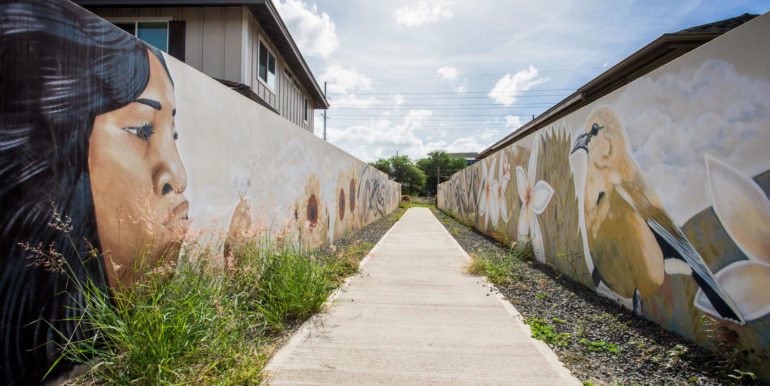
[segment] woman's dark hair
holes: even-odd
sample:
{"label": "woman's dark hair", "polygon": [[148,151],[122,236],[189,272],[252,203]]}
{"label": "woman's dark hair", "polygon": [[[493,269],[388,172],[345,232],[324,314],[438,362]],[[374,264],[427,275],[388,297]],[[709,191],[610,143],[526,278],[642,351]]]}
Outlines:
{"label": "woman's dark hair", "polygon": [[[119,108],[133,102],[146,87],[149,77],[148,48],[166,66],[160,52],[107,22],[66,0],[14,0],[4,2],[0,10],[0,219],[0,306],[0,383],[38,383],[61,353],[62,335],[78,339],[84,336],[74,320],[78,313],[77,305],[82,297],[72,280],[90,280],[103,291],[107,290],[106,272],[101,258],[89,258],[92,245],[100,250],[88,169],[89,139],[96,116]],[[75,276],[32,265],[25,243],[34,247],[52,248],[63,255]],[[71,220],[72,227],[68,234],[50,225],[55,222],[55,213]],[[60,364],[48,378],[65,369]]]}

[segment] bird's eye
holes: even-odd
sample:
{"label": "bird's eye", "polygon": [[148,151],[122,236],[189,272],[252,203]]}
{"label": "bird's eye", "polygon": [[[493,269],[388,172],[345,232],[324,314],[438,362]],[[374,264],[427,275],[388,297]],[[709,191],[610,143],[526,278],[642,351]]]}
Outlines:
{"label": "bird's eye", "polygon": [[143,125],[138,127],[127,127],[122,129],[138,137],[143,140],[148,141],[150,137],[154,132],[153,123],[147,123]]}
{"label": "bird's eye", "polygon": [[599,127],[597,123],[592,124],[591,133],[592,136],[596,136],[598,133]]}
{"label": "bird's eye", "polygon": [[599,193],[597,200],[597,205],[599,204],[604,197],[605,196],[605,192],[603,191]]}

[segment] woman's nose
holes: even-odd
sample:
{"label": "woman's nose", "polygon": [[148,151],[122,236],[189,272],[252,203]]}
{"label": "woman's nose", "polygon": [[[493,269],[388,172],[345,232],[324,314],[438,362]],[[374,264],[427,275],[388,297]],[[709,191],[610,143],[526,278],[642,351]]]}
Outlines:
{"label": "woman's nose", "polygon": [[172,140],[166,140],[157,150],[158,161],[153,172],[153,186],[157,195],[165,195],[174,192],[180,194],[185,191],[187,182],[186,171],[179,155],[175,142]]}

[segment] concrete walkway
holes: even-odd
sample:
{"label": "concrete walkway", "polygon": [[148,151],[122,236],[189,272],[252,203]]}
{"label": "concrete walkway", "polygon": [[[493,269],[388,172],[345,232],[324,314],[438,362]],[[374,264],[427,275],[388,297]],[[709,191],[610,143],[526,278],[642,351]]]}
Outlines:
{"label": "concrete walkway", "polygon": [[485,280],[465,273],[468,256],[427,208],[410,208],[382,239],[362,263],[360,274],[350,279],[335,296],[328,310],[307,322],[276,355],[267,368],[270,384],[580,384],[561,364],[545,344],[530,337],[529,330],[513,307],[493,293]]}

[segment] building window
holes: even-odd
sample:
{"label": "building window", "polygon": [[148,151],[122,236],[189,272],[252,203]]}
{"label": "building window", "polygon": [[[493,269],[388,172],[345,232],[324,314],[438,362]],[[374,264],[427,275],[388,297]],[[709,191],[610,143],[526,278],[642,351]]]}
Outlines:
{"label": "building window", "polygon": [[276,68],[275,57],[271,51],[267,49],[265,45],[260,40],[259,46],[258,71],[258,75],[261,80],[265,82],[270,89],[275,89],[276,75]]}
{"label": "building window", "polygon": [[304,120],[307,124],[309,116],[308,111],[308,101],[306,97],[304,100]]}
{"label": "building window", "polygon": [[137,21],[135,22],[118,22],[114,23],[116,26],[146,42],[164,52],[168,52],[168,22],[162,21],[147,21],[145,22]]}

